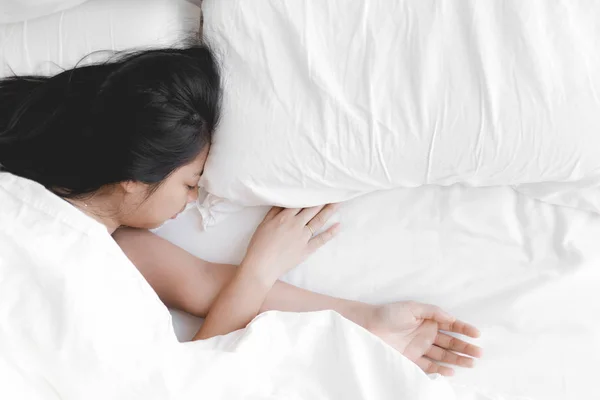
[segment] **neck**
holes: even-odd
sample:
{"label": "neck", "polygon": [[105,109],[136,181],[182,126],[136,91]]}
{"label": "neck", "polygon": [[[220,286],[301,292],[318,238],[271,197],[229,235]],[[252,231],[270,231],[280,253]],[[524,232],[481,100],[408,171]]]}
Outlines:
{"label": "neck", "polygon": [[83,200],[77,200],[73,199],[68,201],[84,213],[105,226],[111,236],[121,224],[118,217],[118,212],[116,212],[109,199],[104,199],[94,197]]}

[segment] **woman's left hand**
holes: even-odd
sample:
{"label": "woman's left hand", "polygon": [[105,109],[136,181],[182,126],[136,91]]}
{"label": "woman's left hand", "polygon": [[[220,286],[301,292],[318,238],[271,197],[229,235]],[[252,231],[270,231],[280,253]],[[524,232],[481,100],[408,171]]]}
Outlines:
{"label": "woman's left hand", "polygon": [[379,306],[372,306],[365,316],[363,326],[386,342],[416,364],[427,373],[437,373],[447,376],[454,375],[454,370],[439,363],[455,365],[470,368],[474,366],[474,361],[472,357],[477,358],[482,357],[482,349],[474,345],[449,335],[441,331],[451,332],[474,338],[479,337],[479,331],[474,327],[456,319],[436,306],[409,301],[388,304]]}

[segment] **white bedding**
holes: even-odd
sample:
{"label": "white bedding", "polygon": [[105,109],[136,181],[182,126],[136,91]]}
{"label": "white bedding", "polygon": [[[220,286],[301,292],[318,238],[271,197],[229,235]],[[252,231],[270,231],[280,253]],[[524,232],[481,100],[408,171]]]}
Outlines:
{"label": "white bedding", "polygon": [[[448,188],[428,187],[380,192],[346,202],[335,219],[341,221],[343,230],[337,238],[286,277],[287,281],[322,293],[371,302],[411,299],[435,303],[480,327],[484,333],[477,343],[484,347],[484,356],[473,370],[460,370],[451,381],[456,384],[474,386],[486,391],[543,400],[588,399],[600,398],[600,388],[596,382],[600,357],[600,247],[600,216],[568,208],[554,206],[530,199],[506,187],[478,189],[453,186]],[[191,210],[161,228],[160,234],[200,257],[217,262],[236,263],[240,261],[251,234],[267,208],[245,208],[204,233],[199,227],[201,222],[197,210]],[[198,320],[175,312],[174,322],[180,339],[189,337],[198,325]]]}
{"label": "white bedding", "polygon": [[187,37],[190,33],[199,31],[200,10],[197,6],[183,0],[89,0],[80,6],[32,20],[16,23],[0,25],[0,76],[15,74],[45,74],[56,73],[59,67],[68,68],[77,64],[84,56],[94,52],[99,52],[85,60],[90,61],[105,59],[107,54],[100,52],[105,50],[121,50],[152,46],[171,45]]}
{"label": "white bedding", "polygon": [[391,400],[399,398],[426,400],[451,399],[499,399],[483,395],[475,388],[452,387],[450,382],[438,376],[429,378],[411,362],[362,328],[329,311],[299,314],[272,312],[257,317],[246,329],[204,341],[180,344],[173,331],[170,314],[138,271],[116,244],[104,226],[37,183],[0,172],[0,331],[0,398],[15,400],[89,400],[240,399],[304,399]]}
{"label": "white bedding", "polygon": [[208,0],[204,1],[205,37],[217,46],[225,67],[223,118],[203,175],[204,186],[214,195],[248,206],[275,204],[293,208],[341,201],[376,190],[432,184],[445,185],[463,183],[473,186],[514,185],[541,182],[576,182],[585,178],[588,189],[595,193],[594,207],[600,212],[600,34],[600,2],[585,0],[554,1],[492,0],[323,0],[277,0],[254,2],[242,0]]}
{"label": "white bedding", "polygon": [[78,5],[87,0],[0,0],[0,24],[20,22],[37,18],[67,9]]}
{"label": "white bedding", "polygon": [[[517,194],[508,188],[468,189],[454,186],[449,188],[430,187],[376,193],[349,201],[336,218],[344,224],[341,236],[286,277],[286,281],[320,292],[359,300],[377,302],[406,299],[428,301],[444,307],[483,329],[483,336],[478,342],[486,351],[475,370],[461,370],[450,380],[455,390],[467,392],[479,387],[478,394],[457,396],[462,399],[485,399],[484,393],[502,393],[543,400],[600,398],[600,389],[595,381],[600,357],[600,245],[600,217],[579,211],[542,204]],[[169,0],[89,0],[83,7],[25,23],[0,26],[0,74],[10,73],[6,61],[16,73],[47,73],[53,68],[45,59],[68,66],[89,51],[158,44],[177,38],[198,21],[188,16],[198,11],[195,7]],[[350,355],[360,347],[372,358],[362,364],[372,366],[376,376],[361,375],[356,384],[375,400],[385,398],[376,390],[394,384],[399,376],[414,378],[407,383],[414,390],[437,390],[412,367],[396,357],[393,363],[380,361],[388,355],[380,343],[332,314],[300,315],[272,313],[258,319],[254,329],[206,344],[227,353],[206,353],[203,344],[174,344],[167,329],[161,332],[173,354],[162,371],[181,387],[187,378],[191,393],[207,395],[209,384],[225,398],[257,377],[256,359],[264,358],[273,343],[264,341],[274,329],[282,339],[335,343],[341,337],[357,339],[343,344],[343,354]],[[212,261],[239,263],[251,234],[267,209],[262,207],[245,209],[206,232],[201,232],[198,211],[192,210],[163,227],[159,233],[197,255]],[[161,310],[157,300],[133,269],[113,269],[97,276],[126,299],[141,291],[137,300],[144,302],[137,310],[135,301],[96,303],[104,293],[94,296],[98,281],[79,288],[102,313],[77,320],[91,330],[101,320],[104,332],[122,339],[129,333],[139,345],[141,325],[130,326],[141,310]],[[57,368],[43,368],[21,356],[32,350],[37,334],[46,345],[47,331],[38,331],[20,351],[7,340],[0,341],[0,398],[20,399],[5,392],[19,386],[31,390],[24,398],[58,398],[57,387],[48,377],[58,375]],[[47,324],[63,346],[70,343],[59,328],[61,308],[53,303],[43,305],[57,314],[40,313],[33,300],[49,291],[31,280],[31,290],[24,297],[21,285],[9,284],[4,274],[7,263],[0,264],[0,318],[20,323],[0,325],[0,334],[27,323]],[[70,398],[108,398],[102,390],[116,389],[117,378],[148,378],[129,370],[133,375],[117,375],[108,385],[94,389],[73,386],[84,383],[69,375],[62,383],[73,385]],[[173,311],[176,331],[180,339],[190,338],[199,322],[195,319]],[[142,388],[161,398],[167,384],[158,378]],[[122,357],[149,356],[137,347],[129,347]],[[292,356],[303,356],[281,341],[276,349]],[[316,352],[322,362],[334,362],[338,354]],[[19,370],[7,369],[16,359],[28,368]],[[33,305],[30,319],[18,310]],[[101,359],[120,352],[105,353],[88,353]],[[335,387],[335,369],[325,377]],[[116,284],[126,278],[137,282],[131,286]],[[67,277],[74,287],[81,283],[72,274]],[[274,368],[283,368],[282,360],[271,359]],[[66,293],[57,285],[56,300]],[[9,295],[26,301],[5,302]],[[200,371],[207,371],[207,379],[199,380]],[[89,367],[89,358],[77,360]],[[102,371],[108,377],[107,358]],[[81,377],[93,370],[78,370]],[[221,356],[221,362],[205,364]],[[10,229],[5,238],[15,239]],[[49,357],[46,362],[56,362],[58,358]],[[202,392],[199,383],[208,384]],[[7,354],[22,357],[12,359]]]}

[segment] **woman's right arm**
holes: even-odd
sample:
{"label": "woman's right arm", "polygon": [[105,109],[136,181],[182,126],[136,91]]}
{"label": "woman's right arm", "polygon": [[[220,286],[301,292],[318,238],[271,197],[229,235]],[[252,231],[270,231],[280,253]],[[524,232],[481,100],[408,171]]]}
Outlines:
{"label": "woman's right arm", "polygon": [[[170,242],[146,230],[127,228],[120,228],[113,236],[125,253],[157,293],[160,298],[168,307],[177,309],[202,318],[206,317],[210,308],[217,296],[234,277],[239,266],[228,264],[211,263],[199,258]],[[369,305],[312,292],[278,280],[270,290],[260,310],[262,312],[273,310],[296,312],[305,312],[327,310],[334,310],[357,323],[363,309]]]}
{"label": "woman's right arm", "polygon": [[[240,311],[241,315],[220,315],[226,319],[237,320],[235,327],[243,327],[244,321],[257,313],[271,310],[302,312],[334,310],[348,319],[378,335],[405,355],[406,350],[400,345],[402,337],[406,335],[404,324],[412,319],[419,310],[436,310],[436,308],[415,303],[413,309],[405,303],[396,303],[379,306],[332,297],[302,289],[277,280],[265,297],[265,288],[260,281],[253,283],[241,274],[236,273],[242,269],[234,265],[210,263],[198,258],[166,240],[144,230],[124,228],[117,231],[114,236],[118,243],[166,305],[205,318],[221,292],[227,289],[220,312]],[[464,357],[456,356],[456,352],[479,358],[482,349],[460,340],[440,333],[435,343],[443,350],[431,355],[434,360],[444,360],[452,364],[463,365],[468,361]],[[443,329],[473,337],[478,335],[477,329],[459,320]],[[434,361],[420,367],[431,373],[439,372],[445,374],[450,370]],[[255,306],[238,308],[244,298]],[[252,289],[257,284],[257,292],[245,292]],[[217,309],[213,308],[212,313],[218,318]],[[264,298],[257,312],[256,305]],[[252,298],[258,292],[260,296]]]}
{"label": "woman's right arm", "polygon": [[219,294],[210,309],[203,325],[195,336],[194,340],[226,334],[244,327],[258,314],[270,290],[280,276],[296,266],[331,239],[337,232],[337,224],[315,237],[312,233],[320,230],[335,210],[335,205],[327,205],[323,207],[314,207],[302,209],[282,209],[276,206],[270,210],[252,237],[245,256],[234,277]]}
{"label": "woman's right arm", "polygon": [[261,269],[255,265],[242,263],[230,281],[223,288],[211,306],[203,324],[192,340],[201,340],[220,335],[224,335],[245,327],[252,319],[258,315],[263,304],[276,279],[254,272]]}
{"label": "woman's right arm", "polygon": [[[334,212],[335,205],[302,209],[288,209],[272,208],[254,234],[242,264],[234,272],[229,268],[218,269],[148,232],[125,229],[120,230],[113,235],[121,247],[167,305],[199,315],[206,315],[206,320],[195,339],[204,338],[227,333],[242,328],[264,308],[273,286],[284,286],[287,290],[280,287],[275,291],[293,311],[299,311],[296,306],[305,298],[308,307],[320,304],[330,309],[334,301],[322,301],[331,299],[281,283],[276,283],[278,278],[332,238],[337,230],[337,224],[325,232],[313,237],[311,232],[319,230]],[[351,303],[335,299],[345,305]]]}

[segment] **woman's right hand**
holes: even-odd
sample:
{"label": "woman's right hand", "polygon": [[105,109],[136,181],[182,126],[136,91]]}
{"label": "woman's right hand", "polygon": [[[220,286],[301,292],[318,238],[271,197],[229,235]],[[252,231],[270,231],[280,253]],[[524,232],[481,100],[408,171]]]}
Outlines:
{"label": "woman's right hand", "polygon": [[339,229],[339,224],[335,224],[324,232],[317,235],[313,234],[321,229],[333,214],[337,207],[336,203],[324,206],[320,206],[301,209],[285,209],[278,207],[274,207],[269,211],[251,239],[246,255],[240,267],[258,276],[263,280],[272,284],[282,275],[302,262],[312,253],[329,241],[336,235]]}

